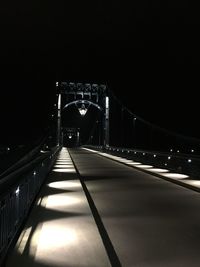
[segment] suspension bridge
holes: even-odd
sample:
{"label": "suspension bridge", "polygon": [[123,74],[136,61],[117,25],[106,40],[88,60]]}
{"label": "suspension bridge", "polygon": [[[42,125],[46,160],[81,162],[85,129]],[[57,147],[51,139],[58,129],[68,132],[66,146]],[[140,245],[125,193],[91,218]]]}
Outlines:
{"label": "suspension bridge", "polygon": [[151,267],[199,266],[200,262],[199,249],[200,217],[199,213],[200,199],[200,164],[199,149],[200,140],[192,138],[164,129],[145,120],[127,108],[122,103],[105,84],[99,84],[64,82],[56,82],[57,95],[48,134],[44,137],[31,149],[0,173],[0,265],[7,267],[20,266],[53,267],[96,267],[119,266],[130,267],[134,266]]}

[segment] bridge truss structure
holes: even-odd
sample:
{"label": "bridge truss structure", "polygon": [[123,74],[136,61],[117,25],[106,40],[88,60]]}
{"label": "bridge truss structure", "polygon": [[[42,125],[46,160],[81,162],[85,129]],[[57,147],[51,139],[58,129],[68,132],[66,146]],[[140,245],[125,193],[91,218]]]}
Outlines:
{"label": "bridge truss structure", "polygon": [[103,145],[108,148],[109,144],[109,91],[108,87],[104,84],[88,83],[79,83],[62,81],[60,82],[56,82],[57,96],[57,145],[60,145],[62,142],[62,111],[72,105],[76,106],[82,116],[85,115],[90,106],[94,106],[95,108],[99,109],[102,115],[103,139]]}

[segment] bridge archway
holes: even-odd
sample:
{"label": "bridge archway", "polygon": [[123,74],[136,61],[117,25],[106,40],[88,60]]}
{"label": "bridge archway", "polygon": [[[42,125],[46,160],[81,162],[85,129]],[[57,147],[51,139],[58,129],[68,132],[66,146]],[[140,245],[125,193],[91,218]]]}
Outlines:
{"label": "bridge archway", "polygon": [[[58,103],[57,108],[58,106],[57,115],[57,145],[61,145],[62,141],[62,113],[69,107],[75,105],[79,111],[82,116],[84,116],[91,106],[102,112],[101,113],[102,119],[102,123],[101,127],[102,127],[103,136],[102,145],[109,146],[109,92],[107,87],[103,84],[76,83],[68,82],[56,82],[57,96]],[[82,108],[82,113],[80,112]]]}

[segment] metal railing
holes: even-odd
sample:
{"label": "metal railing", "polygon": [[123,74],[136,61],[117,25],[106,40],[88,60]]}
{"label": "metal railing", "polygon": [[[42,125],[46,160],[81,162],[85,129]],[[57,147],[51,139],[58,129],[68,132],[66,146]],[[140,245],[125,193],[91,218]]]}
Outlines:
{"label": "metal railing", "polygon": [[10,170],[8,175],[4,176],[0,181],[0,265],[2,264],[10,245],[16,236],[19,231],[22,224],[27,216],[31,206],[42,185],[54,162],[57,152],[61,149],[58,147],[56,147],[50,151],[43,153],[38,154],[34,159],[32,153],[21,161],[19,162],[20,164],[16,165],[13,171]]}
{"label": "metal railing", "polygon": [[177,172],[189,175],[193,178],[196,179],[200,179],[200,157],[199,155],[187,154],[183,154],[175,152],[167,152],[149,151],[145,150],[133,149],[117,147],[92,146],[87,145],[89,146],[83,146],[85,147],[108,153],[114,155],[115,155],[136,161],[140,161],[141,163],[153,165],[154,167],[165,168],[166,168],[171,171],[176,172]]}

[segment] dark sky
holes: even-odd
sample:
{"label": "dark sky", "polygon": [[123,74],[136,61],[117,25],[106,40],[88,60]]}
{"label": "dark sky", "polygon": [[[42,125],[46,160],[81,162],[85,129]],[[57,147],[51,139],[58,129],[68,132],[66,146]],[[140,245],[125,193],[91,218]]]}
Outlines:
{"label": "dark sky", "polygon": [[198,114],[199,64],[200,57],[199,42],[199,20],[198,7],[188,0],[152,1],[141,0],[137,1],[102,0],[94,1],[76,1],[57,1],[53,3],[49,1],[27,1],[21,5],[18,1],[4,1],[0,8],[0,48],[1,114],[1,135],[10,140],[15,137],[23,140],[24,136],[32,136],[36,132],[42,131],[43,125],[47,124],[54,100],[55,88],[55,81],[60,80],[95,82],[106,82],[121,100],[137,114],[159,125],[190,135],[200,135],[198,131]]}

